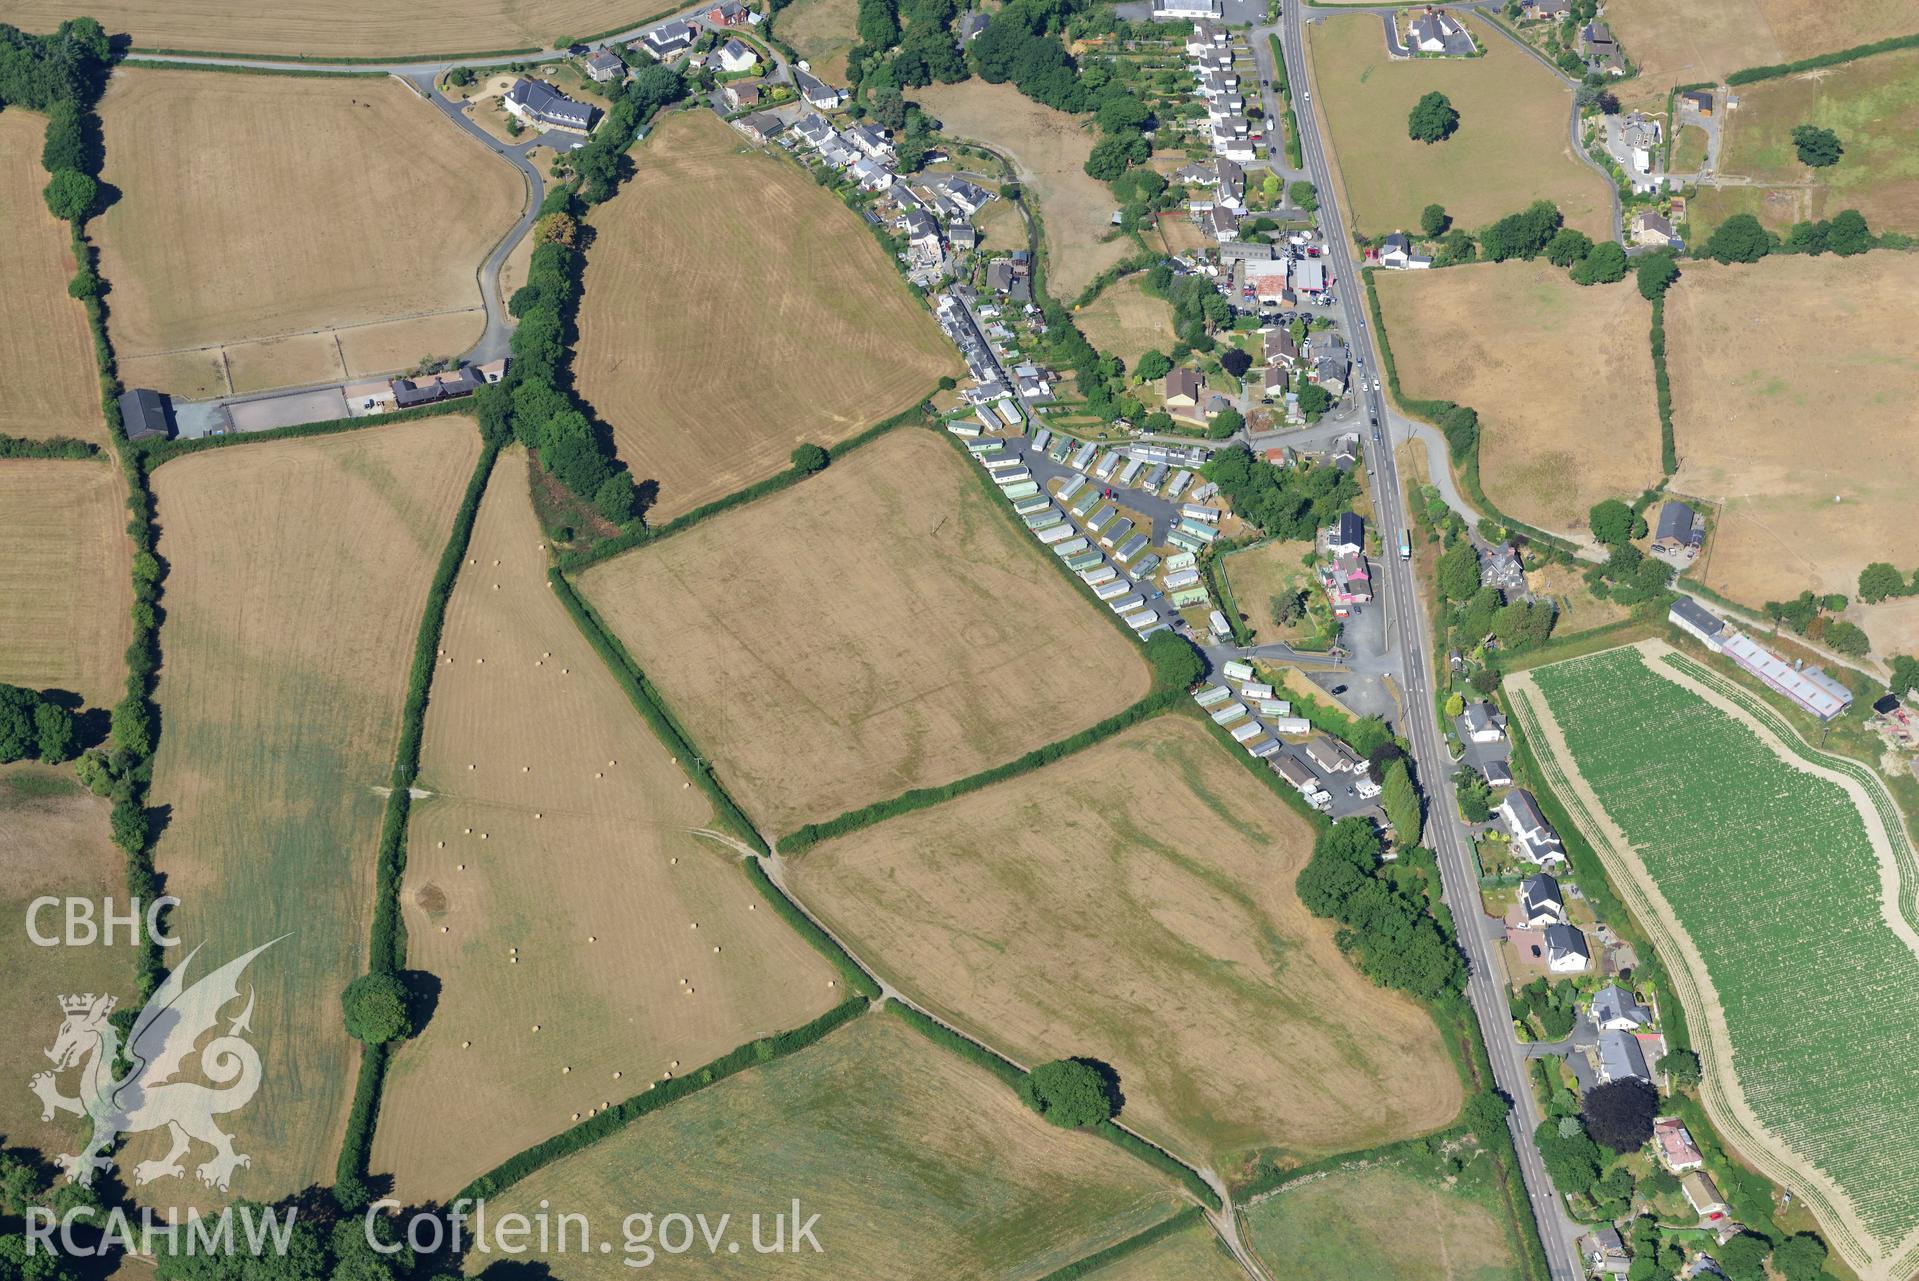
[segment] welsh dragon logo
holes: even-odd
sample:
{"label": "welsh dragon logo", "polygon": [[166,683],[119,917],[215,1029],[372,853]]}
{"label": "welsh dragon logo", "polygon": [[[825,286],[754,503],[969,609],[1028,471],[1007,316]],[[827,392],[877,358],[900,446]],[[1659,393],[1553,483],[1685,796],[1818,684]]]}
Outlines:
{"label": "welsh dragon logo", "polygon": [[[82,1152],[56,1158],[70,1181],[85,1185],[113,1162],[104,1154],[120,1135],[167,1128],[172,1146],[162,1159],[139,1162],[132,1173],[136,1186],[185,1174],[181,1162],[196,1140],[214,1149],[211,1158],[197,1166],[196,1175],[207,1186],[225,1191],[236,1168],[250,1165],[250,1157],[234,1150],[232,1138],[216,1125],[215,1117],[242,1109],[257,1093],[262,1074],[259,1052],[245,1040],[254,1006],[254,993],[224,1031],[198,1050],[200,1071],[213,1085],[173,1080],[206,1032],[217,1027],[223,1007],[239,998],[239,977],[276,939],[240,956],[189,986],[185,976],[200,948],[195,948],[162,982],[136,1018],[126,1039],[126,1072],[115,1077],[122,1041],[109,1019],[116,1002],[112,996],[79,995],[60,998],[64,1020],[53,1046],[45,1052],[55,1068],[34,1075],[29,1086],[43,1104],[43,1121],[63,1112],[90,1118],[94,1129]],[[78,1067],[79,1094],[61,1094],[57,1077]]]}

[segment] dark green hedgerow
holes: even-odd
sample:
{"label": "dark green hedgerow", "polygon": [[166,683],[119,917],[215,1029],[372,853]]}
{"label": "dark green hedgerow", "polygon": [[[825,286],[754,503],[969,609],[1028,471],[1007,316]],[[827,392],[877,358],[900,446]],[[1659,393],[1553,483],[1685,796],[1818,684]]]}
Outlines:
{"label": "dark green hedgerow", "polygon": [[1650,334],[1650,343],[1655,382],[1656,400],[1661,426],[1662,470],[1669,478],[1678,470],[1670,381],[1666,356],[1666,337],[1664,325],[1664,294],[1652,299],[1652,316]]}
{"label": "dark green hedgerow", "polygon": [[1189,1206],[1157,1224],[1108,1248],[1068,1264],[1042,1277],[1039,1281],[1078,1281],[1176,1233],[1203,1225],[1205,1221],[1205,1209],[1196,1205]]}
{"label": "dark green hedgerow", "polygon": [[220,436],[147,440],[135,443],[132,447],[142,453],[151,467],[194,453],[272,441],[309,438],[382,427],[448,414],[475,414],[476,404],[471,400],[463,398],[370,417],[348,417],[251,432],[235,432]]}
{"label": "dark green hedgerow", "polygon": [[659,694],[619,641],[579,595],[565,575],[557,569],[548,573],[556,594],[596,652],[607,665],[643,718],[689,777],[711,800],[722,822],[759,854],[770,853],[760,834],[713,773],[709,760],[698,752]]}
{"label": "dark green hedgerow", "polygon": [[29,439],[0,434],[0,459],[51,459],[74,460],[93,458],[101,452],[95,443],[68,437],[52,437],[41,439]]}
{"label": "dark green hedgerow", "polygon": [[782,919],[834,965],[845,978],[853,992],[870,1000],[880,997],[880,986],[848,953],[771,880],[761,859],[755,856],[746,856],[741,861],[749,880]]}
{"label": "dark green hedgerow", "polygon": [[613,1135],[634,1121],[749,1068],[772,1062],[813,1044],[870,1007],[865,997],[853,997],[802,1027],[749,1042],[689,1073],[654,1083],[646,1092],[638,1094],[563,1132],[526,1149],[482,1175],[456,1194],[455,1200],[493,1197],[549,1164]]}
{"label": "dark green hedgerow", "polygon": [[1218,1210],[1222,1208],[1221,1198],[1196,1171],[1162,1148],[1109,1120],[1100,1123],[1091,1131],[1137,1158],[1179,1181],[1187,1190],[1208,1208]]}
{"label": "dark green hedgerow", "polygon": [[1756,66],[1733,72],[1726,77],[1727,86],[1736,86],[1772,79],[1837,65],[1880,54],[1919,46],[1919,34],[1911,34],[1856,46],[1787,63]]}

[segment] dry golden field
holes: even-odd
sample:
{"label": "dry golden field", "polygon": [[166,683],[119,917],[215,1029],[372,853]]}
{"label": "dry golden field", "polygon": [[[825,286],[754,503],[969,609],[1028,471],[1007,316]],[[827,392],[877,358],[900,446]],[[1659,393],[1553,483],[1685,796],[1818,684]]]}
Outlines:
{"label": "dry golden field", "polygon": [[1169,306],[1164,300],[1150,296],[1144,290],[1144,276],[1132,276],[1109,285],[1096,299],[1077,312],[1074,319],[1087,340],[1103,353],[1118,356],[1131,369],[1146,350],[1156,349],[1166,353],[1177,341]]}
{"label": "dry golden field", "polygon": [[[1866,258],[1773,257],[1746,267],[1689,262],[1684,279],[1667,294],[1667,334],[1680,468],[1672,488],[1724,504],[1702,565],[1693,569],[1712,589],[1753,606],[1802,591],[1854,593],[1859,569],[1880,559],[1908,569],[1919,562],[1919,434],[1913,431],[1912,405],[1919,399],[1919,359],[1907,337],[1919,323],[1919,258],[1877,251]],[[1815,448],[1807,432],[1827,423],[1843,425],[1843,440]]]}
{"label": "dry golden field", "polygon": [[943,440],[926,431],[905,427],[835,463],[817,478],[600,565],[582,575],[581,588],[655,683],[735,796],[758,821],[780,832],[916,787],[948,782],[1018,755],[1118,711],[1146,694],[1149,673],[1132,646],[1037,558],[1041,555]]}
{"label": "dry golden field", "polygon": [[[153,471],[161,552],[169,564],[158,698],[163,726],[149,803],[171,812],[156,848],[156,864],[182,905],[175,913],[176,932],[211,965],[280,938],[247,972],[259,995],[252,1026],[267,1063],[260,1094],[233,1119],[238,1150],[264,1157],[235,1176],[231,1193],[267,1199],[331,1178],[357,1060],[340,1020],[338,994],[364,966],[384,787],[391,776],[407,672],[428,585],[480,447],[475,423],[464,417],[441,417],[331,436],[253,444],[187,456]],[[135,1157],[154,1156],[144,1148],[151,1134],[131,1144]]]}
{"label": "dry golden field", "polygon": [[1242,1281],[1246,1274],[1207,1223],[1202,1223],[1181,1231],[1089,1274],[1097,1281]]}
{"label": "dry golden field", "polygon": [[1246,1214],[1246,1237],[1279,1281],[1319,1281],[1334,1276],[1346,1281],[1396,1281],[1417,1276],[1425,1281],[1517,1281],[1529,1274],[1514,1253],[1496,1189],[1489,1184],[1487,1158],[1478,1157],[1463,1179],[1446,1179],[1389,1165],[1343,1166],[1320,1177],[1299,1180],[1262,1199]]}
{"label": "dry golden field", "polygon": [[[34,944],[27,931],[28,905],[41,896],[85,898],[96,904],[110,896],[118,913],[127,911],[125,856],[109,841],[108,801],[92,796],[76,782],[71,768],[22,762],[0,767],[0,902],[8,927],[0,932],[0,971],[9,977],[0,987],[0,1015],[11,1032],[0,1046],[0,1070],[16,1087],[0,1092],[0,1133],[7,1147],[32,1146],[48,1156],[80,1150],[90,1123],[66,1114],[44,1123],[40,1101],[24,1087],[32,1076],[51,1067],[43,1051],[52,1046],[62,1020],[59,996],[92,992],[115,994],[123,1007],[135,1000],[134,949],[124,945],[124,929],[116,936],[121,945],[43,948]],[[35,923],[42,936],[62,934],[61,908],[42,910]],[[78,1094],[78,1073],[68,1072],[57,1082],[66,1095]]]}
{"label": "dry golden field", "polygon": [[[447,1197],[479,1173],[605,1102],[632,1096],[682,1062],[690,1069],[757,1037],[805,1023],[838,1001],[832,967],[760,901],[730,849],[693,835],[714,820],[710,804],[671,761],[549,588],[542,534],[526,484],[524,452],[515,447],[496,466],[450,606],[427,717],[419,787],[432,794],[412,806],[403,900],[410,961],[443,983],[434,1019],[398,1056],[387,1083],[373,1162],[410,1202]],[[477,1112],[490,1118],[478,1131],[468,1123]]]}
{"label": "dry golden field", "polygon": [[124,490],[118,468],[106,460],[0,460],[0,603],[0,682],[79,693],[93,707],[110,707],[122,694],[126,671],[124,652],[131,638],[131,544],[125,534]]}
{"label": "dry golden field", "polygon": [[[253,54],[404,59],[433,55],[545,48],[558,38],[583,38],[677,12],[674,7],[639,9],[615,0],[477,0],[428,0],[420,4],[396,5],[378,0],[298,0],[266,8],[214,3],[186,6],[163,0],[102,0],[86,9],[112,33],[128,32],[141,49],[180,49]],[[6,0],[0,18],[30,31],[50,31],[77,11],[62,0]]]}
{"label": "dry golden field", "polygon": [[226,391],[225,381],[208,377],[225,347],[236,390],[341,376],[335,337],[354,345],[346,372],[353,375],[407,367],[424,354],[457,354],[478,338],[484,326],[476,269],[524,207],[524,187],[517,173],[438,116],[438,112],[397,81],[253,76],[125,67],[116,72],[100,107],[108,157],[104,178],[123,194],[95,223],[103,274],[114,286],[109,323],[127,381],[187,392]]}
{"label": "dry golden field", "polygon": [[[1556,202],[1568,224],[1596,237],[1607,235],[1611,209],[1606,180],[1571,153],[1567,133],[1572,91],[1529,55],[1479,21],[1466,23],[1487,50],[1483,58],[1389,60],[1385,50],[1382,24],[1375,14],[1324,16],[1306,27],[1313,90],[1321,96],[1315,116],[1330,128],[1332,150],[1355,231],[1373,237],[1418,226],[1421,211],[1429,202],[1443,205],[1457,225],[1473,231],[1540,198]],[[1450,139],[1434,145],[1408,137],[1407,116],[1422,94],[1436,90],[1446,95],[1461,115],[1460,127]]]}
{"label": "dry golden field", "polygon": [[68,297],[65,286],[75,270],[67,227],[49,213],[41,193],[48,177],[39,163],[46,118],[17,107],[0,112],[0,226],[7,229],[6,252],[0,255],[0,296],[8,300],[9,333],[0,355],[0,434],[28,438],[70,436],[106,443],[107,433],[85,313],[80,303]]}
{"label": "dry golden field", "polygon": [[1910,7],[1879,0],[1688,0],[1683,6],[1666,0],[1609,0],[1605,15],[1627,55],[1641,68],[1641,75],[1623,85],[1621,97],[1660,99],[1674,85],[1718,81],[1727,74],[1747,67],[1786,62],[1911,32],[1916,26]]}
{"label": "dry golden field", "polygon": [[1462,1103],[1457,1075],[1430,1017],[1414,1002],[1374,986],[1340,955],[1331,925],[1310,916],[1292,891],[1294,876],[1311,852],[1312,830],[1256,782],[1196,720],[1167,715],[1030,775],[824,843],[799,858],[791,872],[799,894],[850,946],[916,999],[1024,1063],[1086,1053],[1118,1069],[1128,1123],[1186,1159],[1230,1174],[1257,1149],[1276,1144],[1302,1156],[1369,1146],[1447,1124]]}
{"label": "dry golden field", "polygon": [[[1047,292],[1061,303],[1069,303],[1100,273],[1128,256],[1134,245],[1109,224],[1117,205],[1110,189],[1083,171],[1095,138],[1090,118],[1077,118],[1032,101],[1009,84],[990,84],[976,77],[954,85],[937,84],[909,91],[909,97],[943,122],[945,136],[984,144],[1011,159],[1019,180],[1037,200],[1043,226]],[[1001,249],[1024,247],[1006,243]]]}
{"label": "dry golden field", "polygon": [[846,81],[847,57],[856,40],[857,3],[853,0],[797,0],[778,12],[775,24],[778,33],[810,66],[813,73],[832,84],[843,85]]}
{"label": "dry golden field", "polygon": [[[489,1211],[535,1213],[541,1203],[614,1225],[637,1208],[705,1213],[709,1225],[730,1212],[734,1237],[750,1243],[749,1218],[759,1212],[764,1243],[773,1241],[772,1217],[799,1199],[802,1221],[815,1214],[819,1253],[802,1245],[783,1254],[696,1249],[682,1262],[713,1278],[887,1278],[891,1281],[1032,1281],[1168,1218],[1175,1208],[1175,1191],[1147,1166],[1094,1136],[1053,1128],[1024,1107],[1000,1081],[933,1044],[892,1015],[874,1011],[803,1051],[720,1082],[638,1121],[607,1140],[566,1157],[489,1201]],[[623,1266],[617,1253],[548,1255],[576,1281],[633,1276],[637,1266]],[[484,1267],[483,1256],[468,1254],[469,1270]]]}
{"label": "dry golden field", "polygon": [[1310,621],[1283,628],[1275,621],[1273,602],[1289,594],[1309,590],[1314,576],[1303,558],[1314,549],[1311,540],[1274,540],[1229,555],[1219,562],[1235,601],[1261,643],[1295,639],[1313,634]]}
{"label": "dry golden field", "polygon": [[943,374],[964,372],[953,349],[860,220],[796,166],[758,150],[706,111],[676,114],[661,125],[640,153],[637,172],[615,199],[595,210],[596,240],[588,256],[575,367],[580,392],[612,427],[617,451],[639,480],[658,482],[658,500],[648,513],[655,524],[783,470],[796,444],[831,445],[919,401]]}
{"label": "dry golden field", "polygon": [[1374,277],[1403,392],[1409,397],[1451,400],[1477,409],[1480,419],[1480,478],[1487,496],[1507,514],[1553,533],[1584,532],[1589,507],[1605,497],[1632,499],[1660,478],[1660,437],[1650,351],[1650,307],[1629,281],[1610,286],[1581,287],[1542,259],[1536,263],[1480,264],[1432,272],[1379,272]]}

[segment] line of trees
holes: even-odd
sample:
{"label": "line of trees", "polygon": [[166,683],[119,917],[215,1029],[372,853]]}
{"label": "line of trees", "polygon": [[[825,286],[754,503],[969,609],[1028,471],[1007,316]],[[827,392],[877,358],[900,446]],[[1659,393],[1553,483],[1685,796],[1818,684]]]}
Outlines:
{"label": "line of trees", "polygon": [[1860,211],[1847,209],[1828,219],[1795,223],[1783,238],[1765,228],[1753,214],[1734,214],[1718,225],[1697,252],[1723,264],[1756,262],[1773,253],[1817,255],[1828,252],[1842,257],[1859,255],[1875,247],[1906,247],[1911,239],[1898,233],[1875,234]]}
{"label": "line of trees", "polygon": [[1208,478],[1231,500],[1234,512],[1271,536],[1284,539],[1306,539],[1350,507],[1359,490],[1355,475],[1335,467],[1307,465],[1286,468],[1257,459],[1246,445],[1235,444],[1217,452],[1203,470]]}

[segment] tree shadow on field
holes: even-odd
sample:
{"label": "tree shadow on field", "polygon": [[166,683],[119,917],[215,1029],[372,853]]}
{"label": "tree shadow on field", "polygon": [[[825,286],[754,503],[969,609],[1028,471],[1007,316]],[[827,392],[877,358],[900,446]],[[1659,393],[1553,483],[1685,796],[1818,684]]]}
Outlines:
{"label": "tree shadow on field", "polygon": [[409,1017],[416,1036],[424,1029],[436,1013],[443,986],[438,976],[425,971],[408,969],[401,971],[398,977],[406,991]]}

